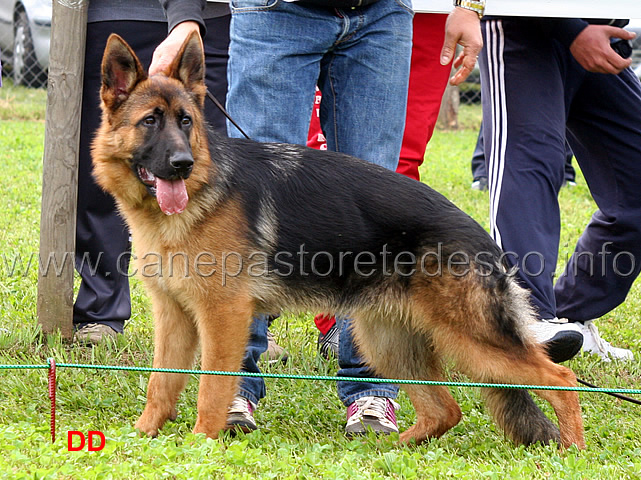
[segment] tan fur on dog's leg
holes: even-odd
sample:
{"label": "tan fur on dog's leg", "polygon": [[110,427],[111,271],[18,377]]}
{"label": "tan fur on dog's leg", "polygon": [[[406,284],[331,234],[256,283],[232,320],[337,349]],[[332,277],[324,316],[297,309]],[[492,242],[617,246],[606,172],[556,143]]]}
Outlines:
{"label": "tan fur on dog's leg", "polygon": [[[543,390],[534,392],[551,404],[559,421],[561,440],[562,445],[566,448],[574,444],[581,449],[585,448],[584,430],[578,393],[574,391]],[[577,383],[575,374],[569,369],[563,366],[554,364],[550,362],[548,374],[550,377],[544,380],[546,385],[554,385],[571,387],[575,387]]]}
{"label": "tan fur on dog's leg", "polygon": [[[187,316],[178,305],[165,295],[155,294],[151,289],[155,323],[153,368],[164,368],[187,369],[192,367],[198,341],[196,328],[192,319]],[[175,405],[188,379],[188,375],[184,374],[164,373],[153,372],[150,377],[147,392],[147,403],[143,412],[134,427],[150,436],[156,436],[159,430],[167,420],[176,418]]]}
{"label": "tan fur on dog's leg", "polygon": [[[473,382],[504,384],[571,386],[573,382],[566,369],[551,362],[541,347],[528,338],[526,323],[535,317],[528,302],[528,293],[507,276],[494,287],[493,296],[488,296],[488,288],[473,275],[456,279],[443,277],[439,286],[457,300],[446,305],[436,301],[434,296],[420,294],[420,284],[414,297],[415,319],[423,319],[423,324],[416,322],[417,330],[424,328],[430,332],[434,350],[440,355],[454,362],[457,370],[469,376]],[[539,393],[552,404],[559,422],[559,427],[546,417],[525,389],[483,388],[482,392],[490,412],[496,422],[513,442],[524,445],[557,442],[567,448],[574,443],[580,448],[584,448],[583,429],[577,394],[570,392],[548,391]]]}
{"label": "tan fur on dog's leg", "polygon": [[[488,400],[488,405],[497,423],[501,424],[509,436],[517,443],[529,444],[538,441],[545,443],[550,440],[560,441],[561,446],[568,448],[574,443],[579,448],[585,448],[581,410],[576,392],[551,390],[534,390],[538,395],[548,401],[554,409],[558,422],[557,437],[541,424],[543,414],[533,402],[526,410],[526,403],[515,404],[515,400],[522,402],[527,399],[527,392],[523,390],[510,390],[484,389],[484,394]],[[492,383],[503,383],[568,387],[577,386],[574,374],[567,368],[553,363],[539,347],[532,346],[522,351],[519,357],[502,357],[498,354],[485,355],[482,367],[465,371],[475,381],[488,381]],[[534,419],[540,416],[539,421]]]}
{"label": "tan fur on dog's leg", "polygon": [[[236,371],[240,370],[249,335],[249,330],[253,312],[253,306],[248,297],[239,295],[235,298],[217,302],[222,308],[212,308],[208,310],[208,317],[199,323],[199,327],[202,349],[202,370]],[[220,432],[226,425],[228,408],[237,392],[239,378],[235,376],[207,375],[202,375],[200,379],[200,385],[198,397],[198,416],[193,433],[203,433],[212,438],[217,438]]]}
{"label": "tan fur on dog's leg", "polygon": [[430,438],[438,438],[459,423],[462,415],[460,408],[446,387],[436,386],[407,385],[403,388],[408,394],[416,412],[417,419],[414,425],[401,434],[400,441],[406,443],[414,441],[418,444]]}

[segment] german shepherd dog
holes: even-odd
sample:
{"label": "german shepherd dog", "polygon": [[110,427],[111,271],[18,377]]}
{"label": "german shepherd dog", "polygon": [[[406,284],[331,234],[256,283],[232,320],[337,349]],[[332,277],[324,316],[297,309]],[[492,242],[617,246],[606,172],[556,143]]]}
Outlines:
{"label": "german shepherd dog", "polygon": [[[228,138],[209,129],[202,116],[205,96],[203,47],[197,34],[187,38],[174,62],[164,73],[148,77],[132,49],[117,34],[109,37],[102,63],[102,122],[91,147],[95,175],[100,186],[113,195],[132,232],[138,271],[152,300],[155,329],[154,367],[191,369],[200,344],[203,370],[239,371],[253,316],[262,313],[328,311],[353,318],[353,333],[361,355],[377,374],[391,379],[442,380],[446,361],[477,382],[575,387],[574,372],[549,360],[543,348],[528,336],[526,323],[535,320],[528,296],[502,264],[501,251],[481,226],[428,186],[354,157],[297,146]],[[547,418],[524,389],[483,388],[483,394],[493,418],[516,444],[549,443],[584,447],[583,427],[577,392],[561,390],[535,390],[555,410],[559,428]],[[416,412],[416,424],[400,435],[403,442],[439,437],[459,422],[462,411],[445,386],[405,385]],[[238,389],[236,376],[203,375],[200,380],[196,432],[215,438],[226,425],[227,409]],[[175,404],[188,379],[183,374],[151,373],[146,406],[135,428],[154,437],[167,420],[176,418]]]}

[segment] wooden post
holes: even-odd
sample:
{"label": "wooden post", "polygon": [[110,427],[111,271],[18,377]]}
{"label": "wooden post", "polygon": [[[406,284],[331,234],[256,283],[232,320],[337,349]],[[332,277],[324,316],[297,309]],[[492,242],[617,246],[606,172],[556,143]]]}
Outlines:
{"label": "wooden post", "polygon": [[40,233],[40,263],[37,306],[39,322],[44,333],[60,331],[63,337],[69,339],[73,336],[72,314],[73,308],[73,288],[78,158],[82,93],[88,0],[54,0],[52,7],[52,21],[45,135]]}
{"label": "wooden post", "polygon": [[448,84],[445,90],[443,97],[437,121],[437,126],[439,129],[454,130],[458,128],[458,114],[460,102],[460,95],[459,88]]}

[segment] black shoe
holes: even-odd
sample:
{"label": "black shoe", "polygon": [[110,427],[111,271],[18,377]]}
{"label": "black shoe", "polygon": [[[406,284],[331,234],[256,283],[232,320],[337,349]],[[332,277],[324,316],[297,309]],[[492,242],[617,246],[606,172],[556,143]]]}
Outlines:
{"label": "black shoe", "polygon": [[583,344],[584,338],[579,327],[575,324],[555,318],[553,319],[540,320],[530,325],[530,329],[537,341],[545,347],[548,355],[553,362],[560,363],[569,360],[579,353]]}

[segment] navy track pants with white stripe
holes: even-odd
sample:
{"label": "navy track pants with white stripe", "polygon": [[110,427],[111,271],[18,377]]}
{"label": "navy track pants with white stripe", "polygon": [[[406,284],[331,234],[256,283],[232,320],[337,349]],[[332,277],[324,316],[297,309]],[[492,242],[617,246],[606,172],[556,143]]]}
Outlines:
{"label": "navy track pants with white stripe", "polygon": [[[616,75],[590,73],[583,69],[561,43],[544,35],[541,26],[545,19],[509,18],[485,20],[482,24],[485,46],[479,60],[481,68],[485,150],[490,190],[491,235],[507,253],[508,262],[520,266],[519,277],[530,290],[540,318],[565,318],[582,321],[600,317],[622,303],[641,268],[641,85],[630,69]],[[577,159],[598,209],[583,232],[563,273],[554,286],[561,223],[558,194],[563,182],[566,137]]]}

